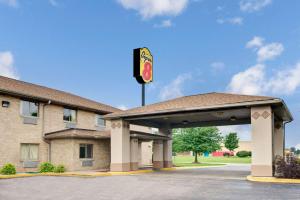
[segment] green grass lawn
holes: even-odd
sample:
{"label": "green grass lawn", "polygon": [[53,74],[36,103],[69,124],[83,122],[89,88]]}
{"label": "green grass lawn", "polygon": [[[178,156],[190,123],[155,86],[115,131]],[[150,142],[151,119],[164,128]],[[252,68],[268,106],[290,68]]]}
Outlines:
{"label": "green grass lawn", "polygon": [[174,163],[176,167],[192,167],[199,166],[203,167],[212,166],[222,166],[226,164],[212,163]]}
{"label": "green grass lawn", "polygon": [[198,157],[198,162],[201,164],[197,164],[193,163],[194,161],[194,157],[192,156],[177,156],[173,157],[173,163],[177,166],[213,166],[220,165],[223,163],[245,164],[249,164],[251,163],[251,159],[250,157],[246,158],[240,158],[235,156],[233,157]]}

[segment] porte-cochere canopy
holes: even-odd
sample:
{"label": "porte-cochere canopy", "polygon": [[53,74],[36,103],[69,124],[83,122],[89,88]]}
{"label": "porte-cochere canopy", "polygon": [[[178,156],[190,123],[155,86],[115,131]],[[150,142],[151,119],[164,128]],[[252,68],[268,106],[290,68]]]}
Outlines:
{"label": "porte-cochere canopy", "polygon": [[251,107],[258,106],[264,106],[268,105],[271,106],[275,117],[285,122],[288,122],[293,120],[292,116],[284,102],[284,101],[278,98],[263,96],[242,95],[222,93],[208,93],[206,94],[202,94],[190,96],[186,96],[162,102],[118,112],[106,115],[106,119],[123,119],[129,121],[133,124],[142,125],[160,128],[161,127],[168,126],[171,128],[219,125],[226,125],[251,124]]}
{"label": "porte-cochere canopy", "polygon": [[[273,167],[274,159],[276,155],[284,156],[284,150],[285,124],[293,120],[292,116],[283,100],[278,98],[263,96],[258,96],[218,93],[209,93],[182,97],[171,100],[118,112],[104,116],[107,120],[111,120],[112,124],[117,124],[111,131],[111,171],[121,171],[136,170],[138,154],[137,146],[140,142],[138,138],[130,138],[129,125],[132,124],[159,128],[159,135],[164,135],[170,138],[172,137],[171,129],[176,128],[207,126],[236,125],[243,124],[251,124],[252,132],[252,163],[251,172],[253,176],[274,176]],[[169,167],[172,166],[172,139],[166,140],[155,139],[153,147],[153,164],[155,168]]]}

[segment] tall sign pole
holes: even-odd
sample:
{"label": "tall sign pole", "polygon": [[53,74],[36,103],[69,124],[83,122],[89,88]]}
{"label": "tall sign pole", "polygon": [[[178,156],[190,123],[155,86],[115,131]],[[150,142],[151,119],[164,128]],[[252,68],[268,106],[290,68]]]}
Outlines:
{"label": "tall sign pole", "polygon": [[133,50],[133,56],[134,72],[134,76],[136,79],[138,83],[142,85],[142,106],[145,106],[145,85],[149,83],[153,82],[153,57],[149,49],[145,47],[143,48],[138,48]]}
{"label": "tall sign pole", "polygon": [[145,106],[145,84],[142,84],[142,106]]}

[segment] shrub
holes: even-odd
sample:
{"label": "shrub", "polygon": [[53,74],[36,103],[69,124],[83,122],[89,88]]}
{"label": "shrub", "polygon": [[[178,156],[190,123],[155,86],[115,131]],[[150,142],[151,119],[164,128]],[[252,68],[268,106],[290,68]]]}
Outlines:
{"label": "shrub", "polygon": [[300,160],[294,157],[291,157],[286,160],[282,157],[280,156],[276,156],[275,161],[275,177],[282,178],[300,179]]}
{"label": "shrub", "polygon": [[241,157],[241,158],[244,157],[251,157],[252,153],[249,151],[240,151],[238,152],[237,152],[236,156]]}
{"label": "shrub", "polygon": [[64,173],[66,170],[64,166],[65,165],[58,165],[54,168],[54,172],[57,173]]}
{"label": "shrub", "polygon": [[54,165],[48,162],[43,162],[45,163],[41,163],[39,167],[39,172],[42,173],[53,172],[55,167],[54,166]]}
{"label": "shrub", "polygon": [[12,175],[16,174],[16,169],[14,165],[9,163],[5,165],[4,165],[0,171],[1,174],[6,175]]}
{"label": "shrub", "polygon": [[228,157],[232,155],[228,152],[224,152],[223,155],[224,157]]}

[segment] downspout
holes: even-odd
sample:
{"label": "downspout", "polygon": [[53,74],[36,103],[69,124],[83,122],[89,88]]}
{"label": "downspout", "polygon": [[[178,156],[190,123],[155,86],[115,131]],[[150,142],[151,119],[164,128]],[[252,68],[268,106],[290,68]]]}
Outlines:
{"label": "downspout", "polygon": [[[49,100],[46,105],[45,103],[43,106],[43,118],[42,129],[42,133],[44,139],[44,137],[46,132],[45,131],[45,108],[46,106],[51,104],[51,100]],[[44,140],[48,145],[48,162],[51,162],[51,142],[45,139]]]}

